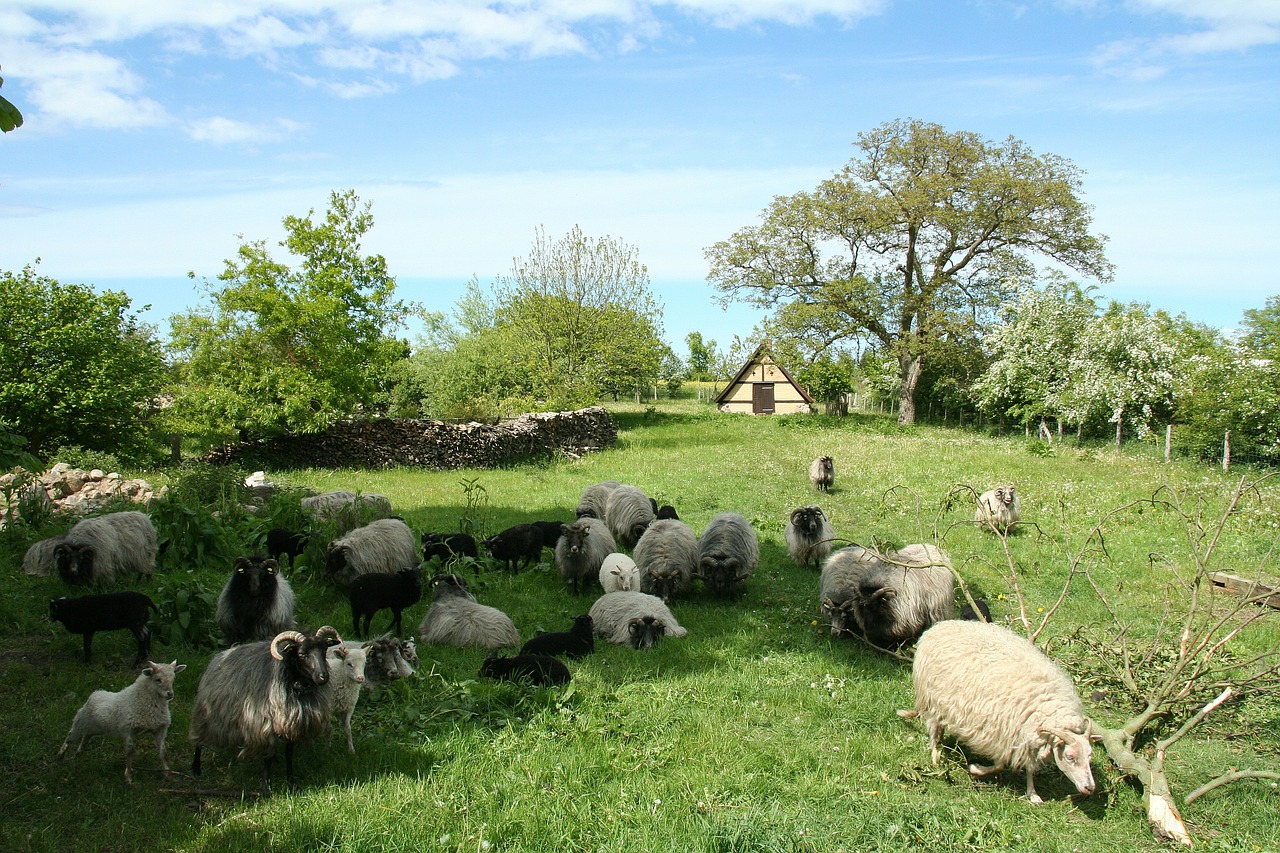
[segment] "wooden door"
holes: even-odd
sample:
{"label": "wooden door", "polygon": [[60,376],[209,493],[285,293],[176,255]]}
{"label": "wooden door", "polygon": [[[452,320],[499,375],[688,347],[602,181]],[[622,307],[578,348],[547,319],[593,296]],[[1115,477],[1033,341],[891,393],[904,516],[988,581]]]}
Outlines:
{"label": "wooden door", "polygon": [[773,414],[775,410],[774,383],[754,383],[753,388],[753,414]]}

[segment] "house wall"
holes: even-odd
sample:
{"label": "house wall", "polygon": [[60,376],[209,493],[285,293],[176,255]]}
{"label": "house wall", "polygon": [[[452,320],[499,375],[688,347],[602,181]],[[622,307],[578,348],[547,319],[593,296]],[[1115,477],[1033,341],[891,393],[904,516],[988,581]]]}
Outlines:
{"label": "house wall", "polygon": [[798,389],[788,381],[786,376],[777,365],[771,362],[756,362],[751,368],[724,396],[719,407],[720,411],[752,414],[753,410],[753,385],[762,382],[774,384],[774,414],[784,414],[807,413],[812,410]]}

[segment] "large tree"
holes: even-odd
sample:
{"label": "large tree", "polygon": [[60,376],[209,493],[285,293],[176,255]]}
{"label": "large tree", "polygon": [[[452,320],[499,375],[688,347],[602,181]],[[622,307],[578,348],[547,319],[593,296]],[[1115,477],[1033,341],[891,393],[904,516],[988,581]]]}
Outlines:
{"label": "large tree", "polygon": [[369,204],[363,204],[353,191],[333,192],[324,219],[316,222],[314,209],[304,217],[286,216],[283,220],[286,237],[278,243],[293,257],[293,266],[275,258],[265,240],[244,242],[214,283],[204,282],[212,305],[172,317],[172,349],[177,360],[178,384],[173,415],[176,427],[193,435],[255,437],[285,431],[307,432],[321,429],[339,418],[356,413],[381,394],[392,365],[407,355],[407,345],[393,334],[417,308],[395,298],[395,282],[382,255],[362,255],[360,239],[374,226]]}
{"label": "large tree", "polygon": [[841,340],[867,335],[895,358],[899,369],[899,422],[914,423],[916,391],[926,359],[956,329],[969,330],[976,320],[986,320],[1018,281],[1033,277],[1032,256],[1040,256],[1104,281],[1111,277],[1111,266],[1104,256],[1105,237],[1090,233],[1091,209],[1080,199],[1081,171],[1062,156],[1035,154],[1016,138],[996,143],[969,132],[949,132],[937,124],[899,119],[858,135],[859,155],[813,191],[778,197],[763,211],[761,225],[744,228],[706,250],[712,282],[727,299],[741,299],[769,309],[783,309]]}

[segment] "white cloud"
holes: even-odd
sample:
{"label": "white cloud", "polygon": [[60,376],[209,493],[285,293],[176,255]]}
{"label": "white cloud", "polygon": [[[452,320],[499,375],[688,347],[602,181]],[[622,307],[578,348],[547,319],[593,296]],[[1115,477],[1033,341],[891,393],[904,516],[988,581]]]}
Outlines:
{"label": "white cloud", "polygon": [[190,121],[186,125],[186,131],[192,139],[218,145],[237,144],[255,144],[277,142],[304,129],[302,124],[281,118],[270,124],[254,124],[218,116]]}
{"label": "white cloud", "polygon": [[28,42],[20,42],[6,49],[5,57],[9,65],[5,73],[15,78],[25,78],[30,103],[46,117],[42,124],[118,128],[134,128],[166,124],[171,120],[161,105],[140,93],[144,82],[119,60],[100,52],[73,47],[49,48]]}
{"label": "white cloud", "polygon": [[1129,77],[1139,82],[1150,81],[1163,75],[1172,63],[1184,58],[1227,52],[1242,52],[1253,48],[1280,43],[1280,4],[1272,0],[1130,0],[1130,7],[1153,17],[1168,16],[1194,28],[1189,31],[1167,33],[1149,38],[1135,38],[1113,41],[1099,47],[1094,60],[1097,67]]}

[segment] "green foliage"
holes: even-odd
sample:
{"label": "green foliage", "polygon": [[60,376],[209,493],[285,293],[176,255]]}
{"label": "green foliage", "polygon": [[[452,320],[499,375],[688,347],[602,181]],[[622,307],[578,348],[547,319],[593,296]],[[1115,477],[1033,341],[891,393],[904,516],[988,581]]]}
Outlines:
{"label": "green foliage", "polygon": [[284,431],[313,432],[354,413],[373,400],[386,401],[392,366],[408,355],[406,344],[392,335],[417,308],[394,298],[395,284],[381,255],[362,255],[360,241],[374,225],[369,204],[362,205],[353,191],[330,194],[330,205],[323,222],[313,222],[314,210],[304,217],[286,216],[283,221],[286,236],[279,244],[294,260],[293,267],[273,257],[264,239],[242,243],[234,259],[228,259],[216,285],[205,282],[211,306],[173,316],[171,348],[178,365],[175,404],[167,415],[172,431],[211,437],[259,437]]}
{"label": "green foliage", "polygon": [[155,639],[165,646],[187,650],[206,650],[218,647],[219,637],[214,619],[220,588],[206,584],[190,571],[167,574],[160,580],[151,596],[159,610],[150,623]]}
{"label": "green foliage", "polygon": [[254,520],[245,509],[249,499],[248,489],[244,484],[244,471],[233,466],[217,466],[194,464],[178,470],[163,496],[151,503],[150,512],[157,533],[160,550],[156,565],[165,569],[183,570],[198,567],[230,568],[234,558],[242,554],[243,544],[253,538]]}
{"label": "green foliage", "polygon": [[13,430],[11,425],[4,419],[0,417],[0,470],[7,470],[19,467],[31,471],[44,469],[44,464],[38,458],[26,450],[28,443],[27,439]]}
{"label": "green foliage", "polygon": [[56,463],[63,463],[75,468],[83,470],[90,470],[98,469],[104,472],[121,472],[125,467],[120,459],[114,454],[109,452],[89,449],[83,447],[64,445],[54,449],[50,455],[50,459]]}
{"label": "green foliage", "polygon": [[0,392],[0,409],[11,429],[28,440],[27,451],[41,457],[60,444],[124,453],[141,453],[148,439],[148,419],[166,373],[159,345],[148,328],[131,309],[129,296],[111,290],[98,294],[86,285],[66,284],[37,274],[34,264],[17,273],[0,270]]}
{"label": "green foliage", "polygon": [[491,521],[488,492],[477,478],[465,478],[460,482],[463,492],[465,508],[458,521],[457,531],[473,536],[478,540],[484,537]]}
{"label": "green foliage", "polygon": [[[0,96],[0,131],[7,133],[23,125],[23,118],[21,113],[15,105],[2,96]],[[0,86],[3,86],[3,78],[0,78]]]}

